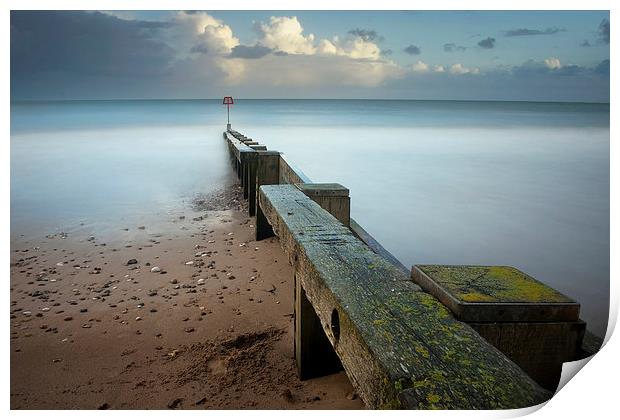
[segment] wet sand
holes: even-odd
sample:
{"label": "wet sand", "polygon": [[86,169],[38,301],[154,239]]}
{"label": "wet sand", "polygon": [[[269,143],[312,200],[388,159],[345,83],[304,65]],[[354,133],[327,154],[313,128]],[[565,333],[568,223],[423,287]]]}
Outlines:
{"label": "wet sand", "polygon": [[29,240],[11,237],[11,409],[363,409],[363,404],[355,394],[344,372],[307,381],[297,379],[292,350],[293,273],[275,237],[258,243],[253,240],[254,219],[247,216],[237,188],[234,194],[222,194],[196,199],[196,208],[157,226],[120,226],[117,232],[102,238],[81,233],[41,235],[41,239]]}

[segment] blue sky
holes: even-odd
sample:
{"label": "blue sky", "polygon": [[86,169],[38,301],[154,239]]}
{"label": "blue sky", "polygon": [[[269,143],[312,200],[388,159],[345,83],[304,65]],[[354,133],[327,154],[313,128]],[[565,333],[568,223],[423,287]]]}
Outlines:
{"label": "blue sky", "polygon": [[12,99],[58,98],[83,99],[218,97],[227,92],[242,97],[333,97],[352,98],[598,101],[607,102],[609,98],[609,13],[605,11],[469,11],[457,12],[441,11],[365,12],[345,11],[242,11],[184,12],[170,11],[42,12],[11,12]]}

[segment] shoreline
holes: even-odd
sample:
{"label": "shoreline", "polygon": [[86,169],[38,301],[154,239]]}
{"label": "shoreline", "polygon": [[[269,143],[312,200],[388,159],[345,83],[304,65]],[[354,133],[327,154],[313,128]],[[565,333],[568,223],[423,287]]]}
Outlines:
{"label": "shoreline", "polygon": [[242,214],[243,201],[235,194],[214,199],[209,197],[197,208],[204,216],[179,218],[178,231],[158,233],[145,226],[129,227],[122,246],[102,242],[96,237],[55,235],[35,242],[11,238],[11,409],[166,409],[242,409],[318,409],[363,408],[344,372],[307,381],[297,379],[292,350],[292,269],[275,238],[257,243],[253,239],[253,219]]}

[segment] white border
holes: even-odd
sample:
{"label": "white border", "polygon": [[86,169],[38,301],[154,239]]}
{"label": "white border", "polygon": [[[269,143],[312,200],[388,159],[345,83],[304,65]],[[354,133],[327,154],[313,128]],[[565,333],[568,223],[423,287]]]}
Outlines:
{"label": "white border", "polygon": [[[600,353],[593,358],[545,407],[531,414],[531,418],[542,419],[560,418],[564,419],[605,418],[617,411],[615,384],[619,374],[617,355],[620,347],[617,337],[608,338],[617,319],[618,305],[618,292],[617,281],[612,281],[611,288],[610,328],[606,337],[609,341]],[[344,10],[348,9],[379,10],[548,10],[611,10],[610,20],[615,29],[615,6],[618,2],[597,0],[581,1],[556,1],[530,0],[493,2],[479,0],[461,1],[437,0],[422,2],[411,2],[390,0],[374,1],[365,0],[342,2],[324,0],[302,1],[267,0],[260,2],[260,10]],[[4,45],[4,61],[1,72],[5,95],[9,95],[10,89],[9,59],[10,55],[10,9],[142,10],[194,9],[199,10],[256,10],[259,3],[248,1],[184,1],[138,0],[86,1],[70,0],[53,2],[26,0],[16,1],[4,1],[5,12],[2,16]],[[3,133],[0,153],[2,180],[0,186],[3,199],[2,206],[2,255],[9,256],[10,165],[9,135],[10,102],[6,97],[2,103],[3,117]],[[611,184],[612,190],[610,208],[612,216],[619,211],[617,191],[618,181],[618,142],[615,102],[618,98],[617,83],[612,75],[611,82]],[[413,416],[424,418],[463,418],[463,416],[481,418],[502,418],[523,415],[534,410],[516,410],[504,412],[380,412],[381,417],[401,418]],[[3,347],[4,377],[1,396],[3,409],[8,411],[10,398],[9,363],[9,298],[5,294],[2,305],[5,322],[1,324],[5,343]],[[285,418],[292,414],[285,411],[268,412],[234,411],[204,413],[200,411],[190,412],[173,412],[175,417],[194,418],[207,416],[221,418],[235,418],[241,415],[259,418]],[[86,414],[78,411],[54,412],[13,411],[8,414],[16,418],[81,418]],[[351,413],[306,411],[294,413],[296,417],[309,418],[317,416],[334,418]],[[617,244],[618,232],[617,218],[611,218],[611,255],[620,255]],[[91,412],[88,416],[134,418],[144,413],[117,412]],[[610,47],[610,58],[614,69],[618,38],[612,29]],[[9,263],[5,260],[2,279],[7,295],[9,282]],[[172,413],[161,411],[148,413],[150,417],[168,420]],[[376,417],[376,412],[365,411],[353,413],[360,418]],[[611,261],[611,279],[618,279],[618,264]]]}

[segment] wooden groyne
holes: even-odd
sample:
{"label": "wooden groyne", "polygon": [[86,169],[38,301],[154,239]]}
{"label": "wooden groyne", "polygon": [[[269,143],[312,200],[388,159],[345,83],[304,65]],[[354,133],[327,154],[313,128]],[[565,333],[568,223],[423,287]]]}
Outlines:
{"label": "wooden groyne", "polygon": [[579,319],[579,304],[512,267],[448,266],[420,265],[407,269],[351,218],[349,190],[338,183],[314,183],[281,154],[229,128],[223,135],[229,148],[231,161],[240,179],[251,216],[256,216],[256,240],[276,235],[295,271],[294,351],[298,372],[302,379],[328,374],[343,369],[368,408],[449,409],[497,409],[520,408],[539,404],[550,398],[560,376],[562,363],[581,357],[585,323]]}

